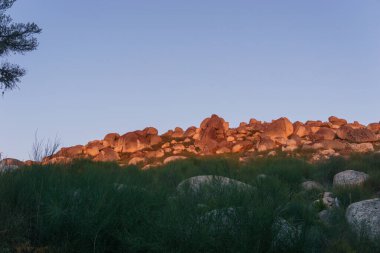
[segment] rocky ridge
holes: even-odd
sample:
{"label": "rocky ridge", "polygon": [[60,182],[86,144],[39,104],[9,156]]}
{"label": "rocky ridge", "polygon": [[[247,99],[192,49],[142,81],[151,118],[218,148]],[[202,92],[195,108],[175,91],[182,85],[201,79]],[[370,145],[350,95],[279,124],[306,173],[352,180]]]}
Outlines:
{"label": "rocky ridge", "polygon": [[192,126],[185,130],[178,127],[159,136],[157,129],[150,127],[121,135],[117,133],[109,133],[101,140],[91,141],[85,145],[79,145],[62,148],[55,154],[42,160],[44,164],[53,163],[65,163],[77,158],[87,158],[96,161],[116,161],[123,165],[138,165],[144,168],[150,168],[179,159],[184,159],[194,156],[238,154],[242,162],[252,156],[274,155],[278,152],[283,152],[293,156],[309,155],[310,161],[316,161],[334,156],[347,155],[353,152],[372,152],[380,149],[380,123],[373,123],[366,126],[357,122],[349,123],[345,120],[333,116],[329,118],[327,122],[319,121],[308,121],[304,123],[298,121],[293,123],[288,118],[280,118],[271,122],[262,122],[252,118],[249,122],[242,122],[237,128],[231,128],[224,119],[216,115],[212,116],[203,120],[199,127]]}

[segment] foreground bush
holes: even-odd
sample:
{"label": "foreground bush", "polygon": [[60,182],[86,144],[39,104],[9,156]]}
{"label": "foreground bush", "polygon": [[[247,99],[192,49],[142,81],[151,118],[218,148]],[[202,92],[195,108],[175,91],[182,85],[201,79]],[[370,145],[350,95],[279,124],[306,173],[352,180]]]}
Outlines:
{"label": "foreground bush", "polygon": [[[244,166],[232,159],[211,158],[207,159],[192,159],[175,162],[160,168],[142,171],[135,167],[120,168],[116,163],[96,163],[84,160],[69,165],[39,166],[28,167],[12,172],[0,174],[0,252],[81,252],[380,252],[380,245],[363,237],[356,236],[346,223],[344,210],[349,204],[361,200],[376,197],[380,190],[380,157],[376,155],[354,156],[349,159],[338,158],[314,165],[301,160],[280,157],[253,160]],[[232,178],[251,185],[253,190],[243,191],[233,187],[227,188],[205,189],[199,194],[177,192],[177,185],[183,180],[196,175],[217,175]],[[319,219],[318,214],[325,206],[314,202],[322,196],[323,191],[305,192],[300,185],[305,180],[319,181],[327,191],[333,191],[340,201],[342,207],[332,210],[332,224],[326,224]],[[357,169],[369,174],[371,179],[359,188],[333,189],[331,185],[334,174],[347,169]]]}

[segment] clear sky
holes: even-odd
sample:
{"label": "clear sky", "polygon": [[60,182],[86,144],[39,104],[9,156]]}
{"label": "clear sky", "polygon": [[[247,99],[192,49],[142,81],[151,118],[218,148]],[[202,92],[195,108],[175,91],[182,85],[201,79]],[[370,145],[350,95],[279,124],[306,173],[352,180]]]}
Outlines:
{"label": "clear sky", "polygon": [[285,115],[292,120],[326,119],[330,114],[367,123],[380,121],[380,0],[320,0],[316,1],[294,0],[191,0],[113,0],[109,1],[91,0],[18,0],[9,12],[16,22],[34,21],[43,29],[38,50],[23,56],[13,56],[9,59],[28,69],[19,89],[7,93],[0,100],[0,150],[5,156],[28,159],[36,128],[41,137],[54,137],[57,133],[65,146],[84,144],[91,140],[100,139],[108,132],[123,133],[153,125],[162,132],[177,126],[186,127],[199,124],[203,118],[215,113],[225,118],[233,126],[252,117],[268,121]]}

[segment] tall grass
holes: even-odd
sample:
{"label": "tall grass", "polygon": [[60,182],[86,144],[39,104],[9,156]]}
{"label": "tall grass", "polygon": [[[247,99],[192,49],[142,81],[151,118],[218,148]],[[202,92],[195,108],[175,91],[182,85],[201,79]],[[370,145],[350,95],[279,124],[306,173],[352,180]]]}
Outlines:
{"label": "tall grass", "polygon": [[[337,158],[318,164],[312,165],[300,159],[278,157],[257,159],[243,165],[232,159],[215,158],[182,160],[159,168],[143,171],[134,166],[121,168],[116,163],[97,163],[85,160],[76,161],[69,165],[54,165],[25,167],[18,170],[0,175],[0,252],[11,252],[21,247],[48,252],[380,252],[380,245],[356,237],[351,231],[344,218],[344,208],[353,202],[377,196],[380,184],[380,157],[376,155],[352,156],[349,160]],[[242,191],[236,188],[216,189],[204,189],[201,194],[179,193],[176,188],[181,181],[196,175],[219,175],[239,180],[252,186],[253,191]],[[343,207],[332,211],[333,223],[328,225],[320,221],[317,213],[322,209],[313,202],[321,196],[321,191],[305,192],[300,185],[304,180],[316,180],[323,184],[327,191],[332,191],[339,197]],[[334,174],[345,169],[354,169],[366,172],[370,175],[370,180],[360,188],[333,189],[331,184]]]}

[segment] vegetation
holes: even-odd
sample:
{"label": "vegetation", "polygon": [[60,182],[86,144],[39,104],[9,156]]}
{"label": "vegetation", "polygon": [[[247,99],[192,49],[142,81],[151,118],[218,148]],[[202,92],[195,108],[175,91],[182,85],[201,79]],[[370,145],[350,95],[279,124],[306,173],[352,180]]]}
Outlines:
{"label": "vegetation", "polygon": [[[2,58],[12,53],[16,53],[23,54],[36,49],[38,45],[37,39],[33,36],[40,33],[41,29],[34,23],[14,23],[11,17],[5,14],[6,10],[12,7],[12,6],[16,0],[0,0],[0,57]],[[20,81],[20,78],[25,75],[25,70],[16,64],[12,64],[5,62],[0,65],[0,91],[4,92],[5,91],[14,89]]]}
{"label": "vegetation", "polygon": [[49,138],[46,140],[43,138],[38,137],[38,130],[36,130],[35,133],[35,137],[32,146],[31,154],[29,155],[31,160],[41,162],[46,157],[48,157],[56,153],[61,145],[61,142],[57,135],[56,135],[54,139]]}
{"label": "vegetation", "polygon": [[[184,160],[172,163],[160,168],[143,171],[135,167],[120,168],[116,163],[97,163],[85,160],[77,161],[69,165],[32,166],[1,174],[0,179],[0,252],[104,252],[380,252],[380,245],[354,235],[346,224],[344,208],[354,201],[375,197],[380,190],[380,155],[373,155],[353,156],[349,159],[337,158],[313,165],[299,159],[280,157],[255,159],[243,165],[232,159],[213,158]],[[190,192],[178,193],[177,185],[183,180],[196,175],[220,175],[239,180],[253,186],[253,191],[241,191],[235,188],[212,191],[195,194]],[[314,203],[316,199],[321,198],[322,191],[305,192],[300,185],[306,179],[321,182],[326,190],[334,192],[339,198],[343,207],[333,210],[333,222],[327,225],[317,217],[324,205]],[[369,173],[371,179],[360,188],[334,189],[331,185],[334,174],[346,169],[355,169]]]}

